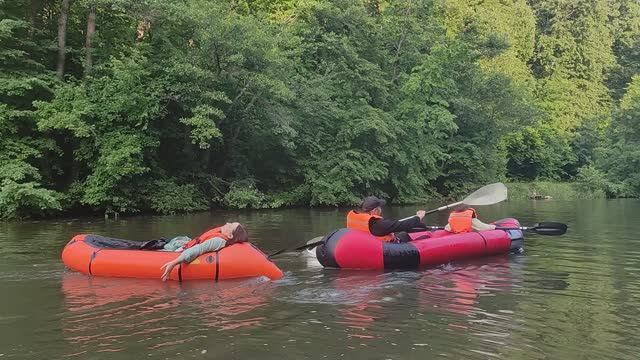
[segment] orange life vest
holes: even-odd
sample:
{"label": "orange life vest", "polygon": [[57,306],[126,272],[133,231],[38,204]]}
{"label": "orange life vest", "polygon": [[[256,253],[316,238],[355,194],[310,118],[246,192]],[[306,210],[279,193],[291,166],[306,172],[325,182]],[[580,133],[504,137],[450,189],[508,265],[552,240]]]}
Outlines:
{"label": "orange life vest", "polygon": [[[368,214],[369,213],[359,213],[354,211],[350,211],[347,216],[347,228],[351,229],[358,230],[370,233],[369,224],[369,220],[372,218],[379,219],[383,218],[381,216]],[[394,238],[393,234],[389,234],[384,236],[375,236],[383,241],[392,241]]]}
{"label": "orange life vest", "polygon": [[194,246],[213,237],[220,237],[227,241],[227,245],[231,245],[229,242],[229,238],[225,235],[221,233],[221,227],[217,227],[209,230],[197,237],[192,239],[183,246],[183,251]]}
{"label": "orange life vest", "polygon": [[464,233],[472,231],[473,228],[472,223],[472,219],[476,217],[475,209],[471,208],[464,211],[452,211],[449,217],[448,222],[450,228],[450,232],[455,233]]}

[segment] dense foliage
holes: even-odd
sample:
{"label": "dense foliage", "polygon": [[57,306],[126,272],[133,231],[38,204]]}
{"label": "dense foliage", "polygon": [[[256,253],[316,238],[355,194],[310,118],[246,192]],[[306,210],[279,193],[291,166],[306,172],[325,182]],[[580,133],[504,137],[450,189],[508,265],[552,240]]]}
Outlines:
{"label": "dense foliage", "polygon": [[605,193],[609,196],[640,196],[640,4],[631,0],[488,0],[480,2],[461,0],[384,1],[380,0],[142,0],[0,0],[0,218],[50,214],[66,210],[169,213],[205,209],[215,206],[259,207],[354,204],[365,194],[382,195],[401,203],[433,196],[455,196],[481,184],[501,180],[576,180],[584,191]]}

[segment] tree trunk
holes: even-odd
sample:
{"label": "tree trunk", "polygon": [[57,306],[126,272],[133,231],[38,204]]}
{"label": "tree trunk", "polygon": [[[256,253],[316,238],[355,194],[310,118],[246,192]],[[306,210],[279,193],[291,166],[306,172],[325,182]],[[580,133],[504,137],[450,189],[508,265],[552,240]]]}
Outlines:
{"label": "tree trunk", "polygon": [[63,80],[64,74],[64,69],[66,53],[66,32],[67,22],[70,5],[72,0],[62,0],[61,12],[58,23],[58,52],[57,75],[58,79]]}
{"label": "tree trunk", "polygon": [[92,54],[93,50],[92,45],[92,39],[94,35],[95,31],[96,21],[96,6],[91,6],[89,10],[87,21],[87,27],[85,47],[86,57],[85,62],[84,75],[85,77],[90,74],[92,67]]}
{"label": "tree trunk", "polygon": [[30,5],[29,19],[31,27],[30,26],[29,32],[29,36],[33,36],[35,29],[36,29],[37,15],[39,8],[39,0],[31,0]]}

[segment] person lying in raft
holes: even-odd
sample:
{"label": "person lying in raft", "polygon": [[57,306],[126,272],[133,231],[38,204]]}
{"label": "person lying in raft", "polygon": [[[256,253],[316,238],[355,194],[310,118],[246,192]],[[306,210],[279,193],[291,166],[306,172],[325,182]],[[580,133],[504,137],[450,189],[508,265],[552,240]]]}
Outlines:
{"label": "person lying in raft", "polygon": [[410,241],[407,231],[416,228],[424,228],[425,226],[421,221],[427,213],[423,210],[417,211],[415,216],[401,220],[384,219],[382,216],[382,211],[381,207],[387,202],[374,196],[370,196],[363,199],[360,209],[350,211],[347,215],[347,228],[367,232],[377,237],[382,241],[405,242]]}
{"label": "person lying in raft", "polygon": [[445,230],[453,233],[464,233],[474,231],[492,230],[497,227],[494,225],[484,223],[477,218],[477,214],[475,210],[467,205],[462,204],[454,208],[449,217],[448,223],[445,227]]}
{"label": "person lying in raft", "polygon": [[225,223],[223,226],[211,229],[183,245],[181,250],[183,251],[177,258],[160,266],[164,271],[161,277],[162,281],[166,281],[174,267],[181,263],[188,263],[205,253],[217,251],[225,247],[236,243],[248,241],[248,234],[245,228],[239,222]]}

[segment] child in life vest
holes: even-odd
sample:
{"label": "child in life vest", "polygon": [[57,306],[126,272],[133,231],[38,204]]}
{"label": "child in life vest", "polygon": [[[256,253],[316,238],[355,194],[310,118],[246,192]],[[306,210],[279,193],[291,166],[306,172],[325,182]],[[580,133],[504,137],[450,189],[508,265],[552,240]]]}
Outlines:
{"label": "child in life vest", "polygon": [[492,230],[497,227],[494,225],[484,223],[478,219],[476,211],[472,208],[463,204],[457,206],[451,213],[448,220],[448,224],[445,226],[445,230],[454,233],[464,233],[474,231]]}

